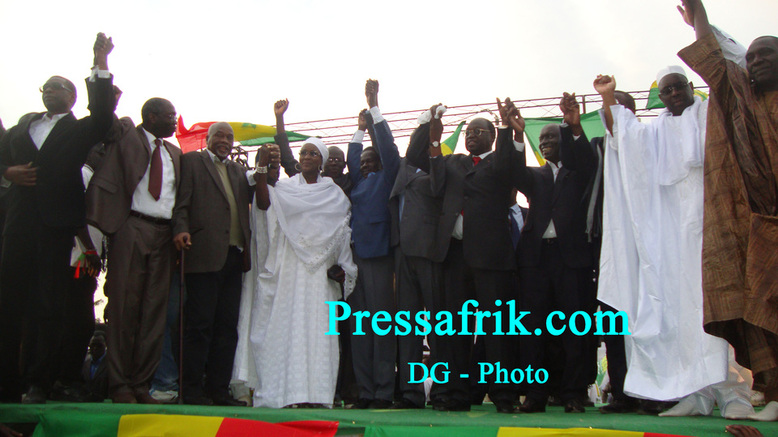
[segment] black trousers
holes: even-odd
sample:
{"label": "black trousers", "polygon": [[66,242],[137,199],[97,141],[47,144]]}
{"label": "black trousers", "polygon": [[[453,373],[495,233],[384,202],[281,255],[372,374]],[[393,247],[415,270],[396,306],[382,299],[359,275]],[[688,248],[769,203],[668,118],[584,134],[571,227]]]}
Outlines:
{"label": "black trousers", "polygon": [[[445,310],[451,312],[454,329],[458,332],[462,332],[461,317],[457,314],[467,300],[474,299],[479,303],[478,310],[494,312],[498,311],[507,312],[505,302],[515,299],[513,284],[513,272],[470,268],[465,262],[462,241],[452,238],[447,256],[443,263],[443,287],[432,301],[436,311]],[[455,335],[451,336],[439,336],[435,341],[439,353],[435,361],[448,363],[450,374],[448,384],[434,385],[431,395],[434,401],[447,398],[455,401],[469,404],[471,402],[470,385],[472,379],[479,379],[479,375],[470,373],[473,342],[473,335]],[[501,367],[511,369],[515,368],[515,345],[518,339],[514,336],[502,335],[492,335],[495,330],[495,318],[484,318],[483,331],[487,334],[482,337],[485,351],[484,356],[487,362],[493,364],[500,362]],[[489,383],[488,394],[493,402],[514,402],[517,397],[517,387],[511,383]],[[474,331],[474,320],[470,319],[467,326],[469,333]],[[507,317],[502,317],[502,331],[507,332]],[[496,305],[497,300],[501,300],[501,307]],[[468,309],[474,311],[473,306]],[[467,378],[460,377],[467,374]]]}
{"label": "black trousers", "polygon": [[182,395],[186,397],[208,395],[214,397],[226,396],[229,388],[238,336],[237,328],[241,295],[243,255],[236,247],[230,246],[224,267],[219,272],[197,273],[185,274],[186,288],[186,300],[184,310],[183,380],[182,385]]}
{"label": "black trousers", "polygon": [[37,385],[49,389],[56,375],[55,370],[60,364],[56,359],[62,337],[62,321],[71,316],[63,304],[69,277],[68,273],[70,256],[75,230],[49,227],[43,224],[36,211],[20,214],[8,215],[5,228],[0,269],[0,401],[19,402],[24,386]]}
{"label": "black trousers", "polygon": [[97,279],[92,277],[81,271],[78,278],[74,277],[76,269],[72,267],[67,270],[70,277],[64,301],[63,311],[70,316],[63,319],[61,327],[62,337],[57,360],[59,370],[56,378],[67,385],[78,381],[82,381],[82,367],[95,326],[94,295],[97,285]]}
{"label": "black trousers", "polygon": [[[542,331],[541,335],[528,335],[521,338],[520,365],[523,369],[531,365],[533,369],[546,368],[551,364],[546,358],[546,344],[551,337],[547,330],[546,321],[551,312],[560,311],[565,315],[565,320],[554,319],[554,324],[558,329],[567,324],[572,314],[579,310],[590,313],[594,303],[590,285],[586,282],[591,280],[591,268],[570,268],[564,265],[557,240],[543,242],[539,267],[525,267],[520,269],[521,286],[520,293],[520,309],[531,313],[523,319],[525,328],[533,334],[538,328]],[[585,394],[588,385],[589,365],[586,361],[590,356],[587,347],[589,343],[587,336],[574,335],[567,326],[564,333],[557,338],[563,353],[563,367],[560,381],[554,381],[558,387],[560,398],[564,402],[574,399],[579,399]],[[549,381],[545,384],[534,383],[528,386],[527,393],[528,398],[544,403],[548,395],[548,385],[553,381]]]}

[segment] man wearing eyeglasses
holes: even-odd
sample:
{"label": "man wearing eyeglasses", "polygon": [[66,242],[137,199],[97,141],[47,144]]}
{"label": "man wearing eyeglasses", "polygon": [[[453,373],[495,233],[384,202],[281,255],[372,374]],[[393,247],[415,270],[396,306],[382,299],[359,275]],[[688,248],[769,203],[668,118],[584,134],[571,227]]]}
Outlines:
{"label": "man wearing eyeglasses", "polygon": [[650,123],[640,123],[634,114],[618,104],[615,97],[616,80],[609,76],[597,76],[593,86],[602,97],[607,128],[613,135],[608,145],[604,179],[606,204],[604,216],[603,248],[601,254],[598,296],[600,300],[627,313],[631,335],[625,337],[628,367],[623,389],[628,395],[655,400],[682,400],[660,416],[710,415],[716,401],[723,417],[744,418],[754,413],[748,398],[735,382],[728,381],[728,346],[725,340],[707,334],[703,329],[702,261],[703,193],[703,168],[708,102],[695,95],[682,66],[670,66],[656,74],[660,98],[667,109]]}
{"label": "man wearing eyeglasses", "polygon": [[[52,76],[40,89],[46,112],[27,114],[0,139],[0,173],[10,184],[0,280],[0,402],[18,402],[25,385],[24,403],[44,403],[52,384],[57,363],[55,358],[61,339],[59,335],[62,317],[63,298],[68,280],[69,255],[76,229],[85,225],[84,208],[84,187],[80,171],[91,147],[102,139],[111,126],[114,101],[111,76],[107,66],[107,58],[113,47],[111,39],[100,33],[95,40],[93,73],[87,83],[91,116],[77,120],[71,111],[76,99],[76,89],[72,82],[60,76]],[[20,346],[23,337],[25,342],[23,362],[24,366],[20,375]]]}

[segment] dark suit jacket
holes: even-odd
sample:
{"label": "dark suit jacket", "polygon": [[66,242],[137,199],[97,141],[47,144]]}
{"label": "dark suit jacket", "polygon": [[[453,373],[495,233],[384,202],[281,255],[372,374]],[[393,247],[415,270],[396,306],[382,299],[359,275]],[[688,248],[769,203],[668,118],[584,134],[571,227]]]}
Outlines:
{"label": "dark suit jacket", "polygon": [[[109,235],[115,233],[126,220],[130,213],[133,195],[139,182],[143,177],[150,163],[152,149],[141,126],[135,126],[130,118],[115,119],[106,143],[106,153],[101,165],[92,178],[86,192],[87,206],[87,221]],[[164,140],[164,145],[172,159],[176,176],[176,186],[180,185],[180,160],[182,153],[179,148]]]}
{"label": "dark suit jacket", "polygon": [[45,225],[57,228],[76,228],[84,225],[85,200],[81,169],[92,146],[103,139],[111,126],[113,117],[114,99],[112,88],[112,79],[98,79],[94,82],[86,81],[89,97],[90,116],[77,120],[71,112],[58,121],[39,151],[29,134],[30,123],[43,117],[44,113],[31,113],[22,117],[17,125],[8,130],[0,141],[0,174],[4,174],[8,167],[30,163],[38,168],[36,185],[28,187],[12,185],[7,195],[8,214],[6,223],[10,225],[27,221],[32,214],[37,214]]}
{"label": "dark suit jacket", "polygon": [[[183,232],[190,232],[192,245],[187,253],[185,268],[187,273],[215,272],[221,270],[225,264],[229,247],[230,211],[227,195],[216,167],[207,150],[185,153],[181,159],[181,183],[178,190],[173,216],[173,235]],[[238,209],[238,215],[244,240],[244,271],[248,270],[250,263],[248,258],[250,241],[249,206],[251,202],[250,189],[245,175],[246,168],[228,159],[225,163],[232,190]]]}
{"label": "dark suit jacket", "polygon": [[[433,261],[442,262],[448,250],[452,232],[459,214],[464,212],[463,231],[463,248],[465,261],[470,267],[489,270],[515,270],[515,257],[511,242],[508,209],[514,202],[510,197],[512,185],[510,167],[500,168],[493,165],[495,153],[489,155],[474,167],[471,155],[457,154],[425,159],[429,164],[424,163],[421,145],[414,145],[406,155],[407,159],[423,168],[428,165],[430,170],[432,192],[436,195],[443,196],[442,208],[438,223],[435,251]],[[508,137],[507,147],[513,148],[510,130],[506,130]]]}
{"label": "dark suit jacket", "polygon": [[350,143],[347,156],[349,174],[352,179],[353,187],[351,192],[352,210],[352,238],[356,255],[361,258],[371,258],[388,255],[390,251],[390,239],[391,219],[388,207],[388,202],[400,165],[399,153],[388,125],[385,120],[374,125],[375,138],[373,138],[374,145],[380,157],[383,169],[364,178],[359,170],[362,147],[362,143]]}
{"label": "dark suit jacket", "polygon": [[[516,188],[527,196],[530,206],[518,250],[518,266],[523,267],[534,267],[540,265],[542,238],[551,219],[553,218],[562,260],[568,267],[575,268],[589,267],[591,263],[591,251],[588,245],[586,232],[586,188],[596,167],[596,161],[592,150],[584,134],[574,142],[570,127],[563,127],[560,148],[561,166],[555,182],[551,167],[547,164],[539,168],[526,166],[525,161],[521,161],[522,165],[513,165],[517,182]],[[503,158],[501,162],[518,162],[509,158]],[[513,149],[506,152],[516,154],[520,153]]]}

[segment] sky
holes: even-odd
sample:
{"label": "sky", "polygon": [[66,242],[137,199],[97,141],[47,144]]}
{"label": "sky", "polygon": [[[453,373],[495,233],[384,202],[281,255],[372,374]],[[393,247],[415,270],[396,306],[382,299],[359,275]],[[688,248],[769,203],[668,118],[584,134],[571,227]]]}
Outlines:
{"label": "sky", "polygon": [[[384,112],[422,109],[440,101],[449,106],[488,102],[498,96],[519,99],[553,97],[565,92],[593,93],[591,82],[597,74],[615,74],[620,90],[646,90],[661,67],[680,63],[675,52],[694,41],[694,31],[683,22],[675,8],[680,0],[594,0],[366,1],[238,0],[173,2],[165,0],[127,2],[74,0],[69,2],[0,0],[0,51],[5,59],[0,70],[0,118],[8,129],[26,112],[44,110],[38,89],[52,74],[65,76],[77,83],[79,99],[74,110],[77,117],[88,115],[84,82],[92,63],[92,46],[97,31],[112,36],[115,46],[108,65],[123,93],[117,115],[130,117],[140,124],[140,107],[149,97],[162,96],[173,102],[187,127],[196,122],[222,120],[274,125],[272,106],[277,99],[290,98],[287,123],[356,115],[365,106],[364,83],[368,77],[380,80],[379,104]],[[710,0],[705,3],[711,20],[746,45],[757,36],[778,33],[778,3],[774,0]]]}

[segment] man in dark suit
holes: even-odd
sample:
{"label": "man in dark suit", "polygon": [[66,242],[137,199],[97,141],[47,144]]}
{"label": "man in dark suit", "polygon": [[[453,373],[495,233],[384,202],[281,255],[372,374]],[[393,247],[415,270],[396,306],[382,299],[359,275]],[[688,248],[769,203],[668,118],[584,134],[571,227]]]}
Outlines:
{"label": "man in dark suit", "polygon": [[[440,143],[443,128],[440,118],[434,116],[430,122],[429,135],[428,159],[424,159],[423,148],[409,149],[406,158],[413,164],[422,169],[429,168],[433,193],[443,197],[442,211],[439,217],[433,260],[443,263],[443,286],[433,304],[435,311],[445,310],[455,314],[469,298],[479,302],[478,310],[498,312],[497,301],[501,304],[512,299],[512,276],[515,269],[515,260],[511,243],[508,210],[512,203],[509,166],[502,170],[495,166],[492,148],[495,138],[495,130],[492,123],[482,118],[471,120],[466,131],[466,147],[470,155],[460,154],[441,156]],[[470,352],[474,340],[468,335],[439,336],[436,346],[439,352],[436,361],[448,362],[450,374],[449,383],[433,389],[435,409],[443,411],[468,411],[470,407],[469,381],[459,376],[468,372]],[[487,361],[512,369],[509,339],[505,336],[489,335],[495,331],[494,318],[485,318],[483,327]],[[514,411],[513,403],[516,399],[515,387],[510,384],[490,384],[489,395],[498,412],[509,413]],[[515,125],[515,139],[523,141],[523,126]],[[454,329],[461,333],[459,318],[455,318]],[[505,130],[509,142],[512,129]],[[437,114],[437,105],[431,109],[431,114]]]}
{"label": "man in dark suit", "polygon": [[[182,386],[183,401],[188,404],[245,406],[245,402],[234,400],[228,391],[238,337],[237,329],[241,292],[242,274],[250,268],[249,252],[250,235],[249,218],[250,192],[245,168],[228,158],[234,143],[233,128],[227,123],[215,123],[207,130],[207,150],[187,153],[181,158],[181,182],[173,215],[174,241],[177,249],[186,249],[185,265],[187,298],[184,311],[183,377]],[[201,383],[205,374],[205,391]]]}
{"label": "man in dark suit", "polygon": [[[59,349],[61,319],[69,315],[61,308],[68,278],[69,255],[76,229],[84,225],[84,189],[80,170],[92,145],[100,141],[111,126],[113,107],[112,78],[107,69],[107,57],[113,47],[112,41],[103,34],[98,34],[94,47],[95,63],[92,76],[87,82],[91,116],[77,120],[71,111],[76,99],[76,90],[71,81],[59,76],[52,76],[41,89],[47,112],[26,114],[0,140],[0,172],[12,185],[6,199],[8,210],[5,224],[2,263],[0,269],[0,402],[19,402],[23,383],[28,385],[24,403],[44,403],[53,380],[56,363],[53,357]],[[20,348],[24,337],[23,376],[20,372]]]}
{"label": "man in dark suit", "polygon": [[[381,114],[377,101],[378,81],[368,80],[365,86],[365,93],[370,110],[360,113],[359,127],[349,146],[347,162],[353,185],[351,193],[352,207],[352,218],[351,222],[354,260],[359,269],[356,288],[347,300],[353,311],[368,311],[373,314],[378,311],[387,311],[392,315],[395,309],[394,288],[394,260],[390,243],[391,220],[388,208],[388,202],[400,165],[399,153],[388,125]],[[381,337],[371,330],[366,330],[364,335],[352,335],[352,346],[354,370],[360,393],[355,408],[386,408],[391,406],[395,388],[396,341],[393,331]],[[363,149],[362,138],[368,125],[372,125],[371,137],[375,147]],[[356,327],[352,317],[352,328]]]}
{"label": "man in dark suit", "polygon": [[[548,124],[541,131],[539,148],[547,162],[542,168],[527,167],[524,160],[512,161],[503,155],[500,162],[518,162],[513,171],[518,178],[516,187],[529,199],[530,207],[517,252],[520,278],[520,305],[522,311],[530,311],[523,325],[532,333],[537,328],[546,331],[546,317],[554,310],[562,311],[567,318],[577,311],[591,312],[594,305],[594,297],[587,281],[591,281],[591,252],[586,233],[586,187],[596,167],[595,157],[580,126],[578,106],[573,95],[571,100],[563,100],[562,107],[567,125]],[[587,387],[585,359],[586,338],[572,334],[568,328],[560,338],[564,354],[564,367],[560,388],[560,396],[567,412],[583,412],[584,408],[580,401]],[[521,339],[521,368],[531,365],[538,369],[546,364],[544,353],[545,336],[529,335]],[[523,412],[544,412],[548,394],[544,384],[531,384],[528,389],[527,398],[519,409]],[[524,154],[516,150],[502,149],[512,154]]]}
{"label": "man in dark suit", "polygon": [[171,221],[180,171],[181,149],[162,139],[172,136],[176,127],[176,110],[168,100],[153,97],[142,106],[142,125],[136,127],[130,118],[115,120],[106,143],[106,153],[102,165],[94,175],[87,190],[87,221],[108,236],[108,270],[104,289],[108,302],[105,312],[107,322],[109,393],[115,403],[159,403],[149,395],[149,384],[159,363],[163,342],[166,308],[175,253],[172,237]]}
{"label": "man in dark suit", "polygon": [[[409,311],[413,320],[416,313],[425,309],[433,311],[433,299],[440,287],[441,275],[441,264],[432,260],[439,217],[441,210],[442,198],[432,194],[429,174],[410,164],[403,158],[390,196],[389,207],[392,220],[391,245],[394,249],[396,283],[397,311]],[[398,336],[398,376],[401,400],[392,406],[397,409],[412,408],[425,408],[426,400],[423,383],[410,383],[411,378],[409,362],[422,362],[423,354],[423,337],[409,333],[408,335]],[[411,138],[411,148],[426,148],[429,136],[428,129],[421,128],[415,131]],[[435,354],[434,332],[426,336]]]}

